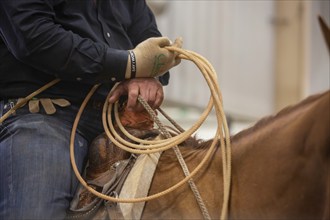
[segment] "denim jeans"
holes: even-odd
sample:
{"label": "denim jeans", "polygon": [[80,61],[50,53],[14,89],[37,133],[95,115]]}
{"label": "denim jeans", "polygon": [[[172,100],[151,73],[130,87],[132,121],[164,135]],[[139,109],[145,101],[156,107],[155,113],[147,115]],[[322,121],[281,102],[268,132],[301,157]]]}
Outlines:
{"label": "denim jeans", "polygon": [[[78,183],[70,163],[69,142],[73,121],[78,108],[77,106],[70,106],[65,108],[58,108],[54,115],[49,115],[42,113],[30,114],[26,106],[17,110],[15,115],[8,118],[0,125],[0,220],[15,219],[63,219],[76,190]],[[82,117],[75,140],[75,156],[77,165],[82,173],[85,164],[89,142],[97,135],[102,132],[102,128],[100,120],[100,110],[89,109]],[[2,110],[4,105],[3,101],[0,101],[0,116],[4,115]]]}

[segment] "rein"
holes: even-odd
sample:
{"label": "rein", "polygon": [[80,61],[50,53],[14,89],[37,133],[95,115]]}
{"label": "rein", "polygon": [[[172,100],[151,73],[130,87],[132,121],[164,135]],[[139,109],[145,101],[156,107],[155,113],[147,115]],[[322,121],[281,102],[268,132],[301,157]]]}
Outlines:
{"label": "rein", "polygon": [[[167,139],[172,137],[169,131],[165,129],[163,125],[159,120],[154,111],[149,105],[143,98],[139,96],[138,99],[139,101],[144,107],[153,119],[158,126],[161,132]],[[195,197],[204,217],[204,219],[206,219],[210,220],[211,218],[202,198],[197,188],[197,187],[193,181],[193,179],[189,179],[188,182],[191,189],[194,194]],[[173,147],[173,148],[178,160],[185,175],[185,176],[189,176],[190,173],[188,168],[180,151],[177,145]]]}
{"label": "rein", "polygon": [[[227,217],[231,180],[231,157],[230,136],[228,127],[222,104],[222,96],[218,85],[216,72],[212,66],[205,58],[194,52],[171,46],[166,48],[171,51],[178,53],[181,59],[192,61],[199,69],[207,82],[211,94],[209,102],[203,113],[194,125],[186,131],[178,129],[183,132],[174,137],[168,136],[169,132],[165,130],[163,133],[168,139],[154,141],[150,140],[145,140],[137,138],[128,133],[121,124],[118,114],[118,103],[112,104],[108,102],[111,92],[108,95],[103,106],[102,119],[105,132],[110,140],[117,146],[126,151],[136,154],[148,154],[157,152],[161,152],[174,147],[175,152],[178,144],[183,142],[193,134],[201,125],[205,120],[214,106],[218,125],[217,130],[210,147],[198,166],[191,172],[184,171],[187,176],[179,182],[164,191],[146,197],[138,198],[133,198],[127,199],[108,196],[95,190],[87,184],[80,174],[75,161],[74,148],[74,141],[76,132],[81,115],[92,95],[100,85],[95,85],[86,96],[77,114],[73,124],[70,140],[70,156],[72,167],[77,178],[84,187],[96,196],[109,201],[121,203],[133,203],[149,201],[165,195],[173,191],[188,182],[194,192],[195,187],[191,180],[194,175],[203,167],[210,158],[215,150],[217,142],[220,138],[223,168],[223,201],[220,219],[226,219]],[[55,79],[23,99],[19,102],[3,116],[0,119],[1,123],[19,108],[25,104],[32,98],[61,80]],[[115,117],[116,121],[123,133],[129,138],[139,144],[136,144],[126,141],[115,131],[111,116],[111,112],[114,107]],[[207,212],[203,211],[204,202],[198,202],[202,210],[203,214],[206,219],[210,218]],[[185,171],[185,165],[179,162]],[[140,96],[139,101],[143,103]],[[197,195],[197,200],[200,200]]]}

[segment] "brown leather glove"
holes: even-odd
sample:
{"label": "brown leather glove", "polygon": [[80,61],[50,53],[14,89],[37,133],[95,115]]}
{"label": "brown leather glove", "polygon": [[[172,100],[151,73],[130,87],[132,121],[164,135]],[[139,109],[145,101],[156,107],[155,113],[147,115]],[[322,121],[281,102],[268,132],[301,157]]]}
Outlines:
{"label": "brown leather glove", "polygon": [[[126,71],[125,77],[126,79],[138,77],[154,77],[159,76],[167,72],[168,70],[177,65],[181,62],[181,59],[179,58],[177,53],[170,51],[163,47],[171,46],[171,41],[166,37],[156,37],[154,38],[150,38],[144,41],[137,45],[135,49],[129,51],[129,56]],[[182,46],[182,38],[177,38],[172,46],[175,46],[181,48]]]}

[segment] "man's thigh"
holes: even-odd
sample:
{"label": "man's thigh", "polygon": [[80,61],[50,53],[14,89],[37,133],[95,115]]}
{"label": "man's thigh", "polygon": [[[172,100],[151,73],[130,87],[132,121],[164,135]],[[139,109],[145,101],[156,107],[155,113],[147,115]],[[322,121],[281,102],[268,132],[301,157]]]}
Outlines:
{"label": "man's thigh", "polygon": [[[63,218],[76,189],[77,185],[77,181],[71,167],[69,148],[69,142],[71,131],[71,125],[67,124],[54,116],[50,116],[41,114],[27,114],[13,117],[9,119],[7,123],[2,123],[0,131],[0,219],[36,219]],[[82,171],[87,152],[88,142],[81,136],[76,133],[75,148],[75,154],[77,165]]]}

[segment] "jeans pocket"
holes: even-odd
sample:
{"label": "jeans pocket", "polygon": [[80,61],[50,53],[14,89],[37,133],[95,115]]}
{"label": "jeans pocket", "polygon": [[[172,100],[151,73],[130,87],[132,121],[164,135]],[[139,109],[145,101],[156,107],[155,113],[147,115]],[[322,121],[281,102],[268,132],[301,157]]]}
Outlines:
{"label": "jeans pocket", "polygon": [[10,130],[9,125],[6,120],[5,122],[1,123],[0,126],[0,143],[9,137],[14,133]]}

